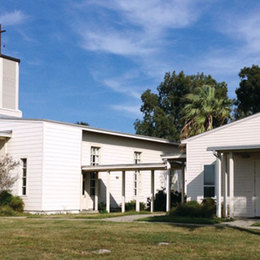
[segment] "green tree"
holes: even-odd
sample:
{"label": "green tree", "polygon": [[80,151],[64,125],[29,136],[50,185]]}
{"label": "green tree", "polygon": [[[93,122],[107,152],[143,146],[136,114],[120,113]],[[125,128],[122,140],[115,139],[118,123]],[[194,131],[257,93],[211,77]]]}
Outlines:
{"label": "green tree", "polygon": [[227,120],[231,118],[230,114],[231,110],[232,100],[226,97],[220,97],[217,95],[216,90],[213,86],[207,85],[203,85],[205,86],[195,88],[192,93],[186,95],[187,103],[183,109],[182,114],[183,114],[184,126],[181,133],[181,139],[187,138],[200,133],[210,130],[227,122]]}
{"label": "green tree", "polygon": [[89,126],[89,124],[87,122],[83,121],[77,121],[76,124],[85,126]]}
{"label": "green tree", "polygon": [[236,118],[240,118],[260,112],[260,67],[256,65],[252,65],[252,67],[245,67],[241,70],[239,74],[240,80],[240,86],[236,91],[237,98],[236,105],[236,109],[235,114]]}
{"label": "green tree", "polygon": [[163,82],[157,88],[158,93],[152,93],[151,90],[147,90],[141,95],[142,103],[140,111],[143,113],[143,120],[136,120],[134,124],[137,134],[140,134],[164,138],[174,141],[179,141],[181,131],[184,125],[182,110],[187,103],[185,96],[190,93],[192,93],[195,88],[205,85],[210,85],[215,88],[217,97],[227,97],[227,85],[223,82],[219,83],[209,75],[205,75],[202,73],[195,75],[185,75],[183,71],[178,74],[174,71],[173,74],[169,72],[165,74]]}

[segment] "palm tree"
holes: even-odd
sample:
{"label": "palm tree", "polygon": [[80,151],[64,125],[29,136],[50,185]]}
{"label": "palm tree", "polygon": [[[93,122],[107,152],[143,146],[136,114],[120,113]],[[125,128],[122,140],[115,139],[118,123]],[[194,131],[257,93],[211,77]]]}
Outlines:
{"label": "palm tree", "polygon": [[183,109],[183,114],[184,126],[181,132],[181,140],[203,132],[210,130],[214,127],[222,125],[227,122],[227,120],[231,118],[230,114],[231,110],[232,101],[226,97],[219,97],[216,95],[216,91],[214,87],[209,85],[203,85],[205,86],[195,88],[193,93],[188,94],[185,98],[186,98],[188,103]]}

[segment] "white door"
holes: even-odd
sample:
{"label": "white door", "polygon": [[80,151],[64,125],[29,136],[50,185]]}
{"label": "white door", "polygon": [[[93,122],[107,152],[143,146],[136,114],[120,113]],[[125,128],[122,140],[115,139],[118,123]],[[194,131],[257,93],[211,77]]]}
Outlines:
{"label": "white door", "polygon": [[95,180],[92,173],[87,173],[82,176],[82,186],[81,205],[81,209],[84,210],[93,210],[94,206],[94,196],[95,190],[93,190],[93,186],[95,185]]}
{"label": "white door", "polygon": [[255,161],[255,216],[259,217],[260,215],[260,160],[256,160],[258,161]]}

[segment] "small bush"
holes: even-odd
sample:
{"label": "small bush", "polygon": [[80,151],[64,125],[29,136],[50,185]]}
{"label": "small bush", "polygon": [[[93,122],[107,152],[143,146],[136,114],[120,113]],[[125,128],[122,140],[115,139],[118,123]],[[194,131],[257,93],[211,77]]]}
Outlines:
{"label": "small bush", "polygon": [[[161,189],[163,190],[159,190],[155,195],[154,202],[154,210],[157,211],[166,211],[166,196],[165,189]],[[172,191],[171,194],[171,208],[177,206],[177,204],[181,203],[181,193],[177,191]],[[151,201],[151,200],[149,197],[147,200],[148,209],[150,209]]]}
{"label": "small bush", "polygon": [[216,212],[216,203],[214,199],[210,198],[205,198],[204,200],[203,198],[202,205],[202,214],[203,216],[201,217],[212,218],[215,216]]}
{"label": "small bush", "polygon": [[213,218],[215,215],[216,210],[215,201],[212,199],[204,199],[202,203],[200,204],[196,201],[190,201],[184,204],[180,204],[175,208],[174,208],[170,211],[169,215],[174,216],[186,217],[199,218]]}
{"label": "small bush", "polygon": [[[10,208],[15,211],[19,212],[23,212],[24,208],[24,203],[22,199],[18,196],[13,196],[10,192],[6,191],[2,191],[0,194],[0,207],[2,208],[4,207],[4,211],[8,212]],[[7,207],[6,209],[5,207],[6,205]]]}
{"label": "small bush", "polygon": [[10,206],[6,205],[4,206],[0,206],[0,216],[15,216],[16,214],[16,213]]}
{"label": "small bush", "polygon": [[0,194],[0,206],[7,205],[11,202],[13,196],[10,192],[5,190],[6,191],[2,191]]}
{"label": "small bush", "polygon": [[[131,201],[126,203],[125,206],[125,210],[128,211],[135,211],[136,209],[136,201],[134,200]],[[142,202],[140,202],[140,209],[141,211],[145,210],[146,207],[144,203]]]}
{"label": "small bush", "polygon": [[17,196],[13,196],[9,204],[10,207],[14,210],[18,212],[23,212],[24,208],[24,204],[23,200],[19,197]]}
{"label": "small bush", "polygon": [[106,206],[107,205],[103,202],[100,202],[98,205],[98,209],[99,213],[107,213]]}

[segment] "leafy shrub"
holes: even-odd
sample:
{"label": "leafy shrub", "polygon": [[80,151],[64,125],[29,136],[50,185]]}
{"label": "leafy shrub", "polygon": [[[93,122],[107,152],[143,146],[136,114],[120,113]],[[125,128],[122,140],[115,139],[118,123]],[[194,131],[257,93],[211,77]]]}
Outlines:
{"label": "leafy shrub", "polygon": [[202,213],[203,217],[210,218],[214,217],[216,213],[216,203],[214,199],[210,198],[205,198],[204,200],[203,198],[202,205]]}
{"label": "leafy shrub", "polygon": [[[125,210],[128,211],[135,211],[136,209],[136,201],[134,200],[131,201],[126,203],[125,206]],[[144,203],[140,202],[140,209],[141,211],[145,210],[146,207]]]}
{"label": "leafy shrub", "polygon": [[100,202],[98,205],[98,209],[99,213],[107,213],[106,206],[107,205],[103,202]]}
{"label": "leafy shrub", "polygon": [[[166,196],[165,189],[161,189],[163,190],[159,190],[155,195],[154,202],[154,210],[157,211],[166,211]],[[181,193],[176,191],[172,191],[171,194],[171,208],[174,207],[176,207],[181,201]],[[151,201],[150,197],[149,199],[148,197],[147,202],[148,207],[150,210]]]}
{"label": "leafy shrub", "polygon": [[23,212],[24,208],[24,203],[22,199],[18,196],[13,196],[9,204],[10,207],[14,210],[19,212]]}
{"label": "leafy shrub", "polygon": [[[24,203],[22,199],[18,196],[13,196],[10,192],[6,191],[2,191],[0,194],[0,207],[6,212],[8,212],[10,208],[15,211],[19,212],[23,212],[24,208]],[[12,215],[11,212],[10,214]]]}
{"label": "leafy shrub", "polygon": [[0,194],[0,206],[7,205],[11,202],[13,195],[9,192],[5,190],[6,191],[2,191]]}
{"label": "leafy shrub", "polygon": [[170,211],[169,215],[174,216],[201,218],[213,218],[215,215],[216,210],[215,201],[212,199],[204,199],[202,203],[200,204],[196,201],[190,201],[184,204],[178,204],[176,208],[174,208]]}
{"label": "leafy shrub", "polygon": [[16,213],[10,206],[6,205],[2,206],[0,206],[0,216],[15,216],[16,214]]}

